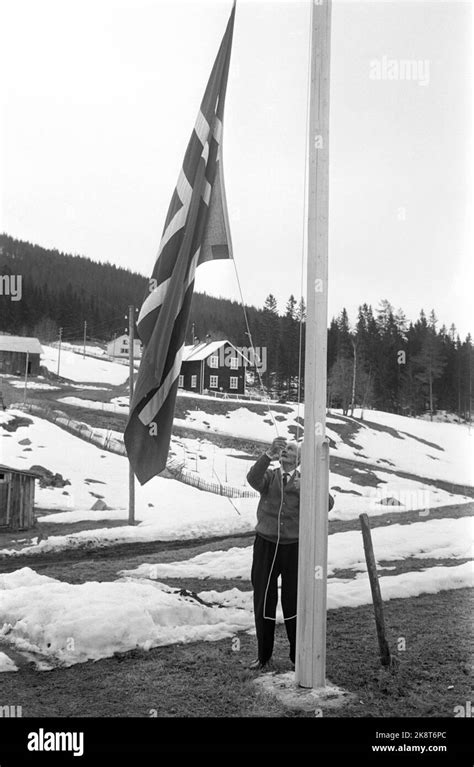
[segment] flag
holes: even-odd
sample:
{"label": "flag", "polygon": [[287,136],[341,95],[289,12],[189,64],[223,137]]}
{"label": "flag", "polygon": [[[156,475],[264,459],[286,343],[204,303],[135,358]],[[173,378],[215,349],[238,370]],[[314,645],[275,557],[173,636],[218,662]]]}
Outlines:
{"label": "flag", "polygon": [[142,485],[165,468],[167,459],[180,372],[194,284],[195,270],[202,263],[213,259],[232,258],[232,252],[222,172],[222,129],[225,98],[231,51],[235,11],[234,5],[204,95],[168,211],[156,261],[137,321],[137,332],[144,347],[124,437],[128,458],[135,474]]}

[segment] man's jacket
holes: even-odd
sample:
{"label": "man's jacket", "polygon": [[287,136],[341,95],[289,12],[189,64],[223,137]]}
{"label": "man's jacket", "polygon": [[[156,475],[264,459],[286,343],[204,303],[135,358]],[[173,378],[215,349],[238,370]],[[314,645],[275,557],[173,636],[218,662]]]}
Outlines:
{"label": "man's jacket", "polygon": [[[283,489],[283,503],[282,499],[282,480],[280,468],[276,469],[270,469],[270,459],[264,453],[257,461],[247,474],[247,480],[251,486],[261,494],[257,510],[257,519],[256,532],[262,537],[275,543],[278,539],[278,518],[281,503],[280,524],[280,543],[287,544],[297,542],[299,535],[300,474],[296,470]],[[331,495],[329,495],[329,510],[333,507],[334,501]]]}

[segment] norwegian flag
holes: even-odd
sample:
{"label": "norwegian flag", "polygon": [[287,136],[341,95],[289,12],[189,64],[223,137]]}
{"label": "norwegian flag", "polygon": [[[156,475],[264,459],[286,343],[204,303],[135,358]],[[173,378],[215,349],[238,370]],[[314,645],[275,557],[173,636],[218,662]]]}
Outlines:
{"label": "norwegian flag", "polygon": [[137,330],[144,348],[124,438],[129,461],[141,485],[165,469],[168,454],[178,383],[194,285],[195,270],[201,263],[215,259],[232,258],[232,254],[222,170],[222,129],[225,98],[232,44],[235,10],[235,3],[201,103],[200,109],[168,211],[157,258],[137,323]]}

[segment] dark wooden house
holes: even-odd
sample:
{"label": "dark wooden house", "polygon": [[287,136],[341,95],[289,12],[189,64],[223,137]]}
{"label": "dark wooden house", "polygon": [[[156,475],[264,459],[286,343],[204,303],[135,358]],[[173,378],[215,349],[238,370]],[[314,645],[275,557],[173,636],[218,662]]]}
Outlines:
{"label": "dark wooden house", "polygon": [[202,394],[213,391],[234,394],[245,394],[246,372],[249,368],[249,360],[241,351],[227,340],[198,343],[190,346],[185,346],[179,381],[180,388]]}
{"label": "dark wooden house", "polygon": [[0,464],[0,530],[27,530],[35,525],[34,504],[35,480],[39,475],[31,471],[16,469]]}
{"label": "dark wooden house", "polygon": [[4,335],[0,335],[0,373],[4,373],[24,376],[26,372],[31,376],[39,375],[40,369],[40,357],[42,352],[42,348],[38,339],[30,337]]}

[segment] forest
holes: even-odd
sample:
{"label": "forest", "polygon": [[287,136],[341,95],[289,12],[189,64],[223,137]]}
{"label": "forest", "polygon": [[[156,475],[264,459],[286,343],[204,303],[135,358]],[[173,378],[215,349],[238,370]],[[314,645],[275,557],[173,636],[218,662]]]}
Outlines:
{"label": "forest", "polygon": [[[342,407],[347,414],[357,406],[413,415],[441,410],[456,414],[463,419],[471,419],[473,358],[471,336],[461,339],[454,324],[440,326],[434,310],[421,311],[416,321],[409,320],[402,309],[393,307],[387,299],[381,299],[377,308],[361,301],[356,317],[350,318],[345,308],[328,325],[328,407]],[[10,275],[22,275],[22,300],[11,300],[7,290],[0,291],[0,333],[36,336],[44,343],[54,343],[61,331],[63,341],[82,341],[85,330],[88,343],[103,344],[126,330],[128,305],[140,306],[147,291],[147,279],[138,273],[83,257],[45,248],[1,234],[0,239],[0,286],[6,286]],[[303,298],[291,296],[281,308],[272,294],[268,295],[262,307],[243,306],[238,302],[194,292],[186,341],[227,338],[236,346],[266,348],[267,368],[257,384],[281,399],[294,400],[304,396],[304,353],[306,312]]]}

